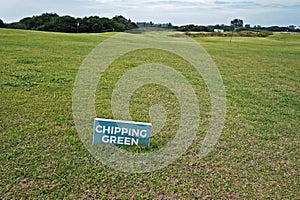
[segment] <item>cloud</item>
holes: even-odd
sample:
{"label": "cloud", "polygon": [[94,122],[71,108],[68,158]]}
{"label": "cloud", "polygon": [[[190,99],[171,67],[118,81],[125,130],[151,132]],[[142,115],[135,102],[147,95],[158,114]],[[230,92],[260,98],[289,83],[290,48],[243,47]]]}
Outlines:
{"label": "cloud", "polygon": [[215,1],[214,3],[218,5],[226,5],[227,3],[227,5],[232,3],[224,1]]}
{"label": "cloud", "polygon": [[83,3],[85,8],[94,9],[105,8],[114,10],[118,8],[129,9],[133,10],[134,9],[149,9],[158,8],[161,10],[171,9],[176,10],[181,10],[186,8],[203,9],[218,9],[225,8],[223,9],[229,8],[233,9],[235,8],[239,9],[262,8],[275,8],[292,7],[300,4],[299,0],[288,0],[284,1],[280,0],[272,0],[274,1],[266,0],[251,0],[247,1],[243,0],[186,0],[133,0],[129,1],[125,0],[77,0]]}
{"label": "cloud", "polygon": [[[210,24],[223,23],[228,24],[230,20],[236,17],[243,18],[248,23],[265,25],[278,23],[279,24],[299,23],[297,19],[295,9],[300,12],[299,7],[299,0],[288,0],[284,1],[280,0],[130,0],[77,0],[82,2],[82,9],[108,16],[112,16],[116,14],[121,14],[126,17],[130,17],[133,21],[145,21],[166,22],[170,21],[175,24],[186,24],[190,23],[201,24]],[[269,17],[273,15],[275,17]]]}

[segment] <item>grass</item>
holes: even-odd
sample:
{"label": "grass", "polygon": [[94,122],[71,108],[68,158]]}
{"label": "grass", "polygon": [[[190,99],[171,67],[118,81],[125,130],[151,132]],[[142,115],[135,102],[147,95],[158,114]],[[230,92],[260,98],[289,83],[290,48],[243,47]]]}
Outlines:
{"label": "grass", "polygon": [[[170,166],[152,173],[132,175],[113,170],[95,160],[84,147],[76,132],[72,114],[72,91],[78,69],[82,61],[95,46],[112,34],[66,34],[0,29],[0,77],[1,100],[0,109],[0,143],[0,199],[52,199],[56,198],[77,199],[126,199],[130,198],[143,199],[221,199],[296,199],[300,197],[299,186],[299,129],[300,101],[299,97],[300,63],[300,35],[275,34],[267,38],[234,38],[230,44],[230,38],[218,37],[195,38],[209,53],[216,63],[222,75],[227,94],[227,111],[226,124],[216,149],[203,159],[196,158],[204,135],[208,127],[210,106],[207,89],[202,79],[182,60],[168,53],[155,50],[144,50],[126,54],[114,63],[103,76],[104,85],[99,85],[96,103],[99,117],[112,117],[110,109],[110,96],[114,84],[125,71],[137,65],[157,61],[163,62],[182,72],[192,85],[201,102],[201,124],[199,134],[187,153]],[[172,138],[178,119],[178,104],[174,95],[165,88],[155,85],[148,85],[138,90],[132,97],[131,110],[134,120],[149,121],[148,110],[150,105],[161,102],[165,105],[168,115],[166,127],[151,142],[152,150],[158,149]],[[140,149],[130,149],[135,152]]]}
{"label": "grass", "polygon": [[[144,64],[159,63],[166,63],[178,71],[186,77],[188,77],[197,95],[202,101],[200,106],[201,106],[203,113],[209,113],[209,95],[204,82],[193,67],[186,61],[170,53],[161,50],[149,49],[145,49],[129,53],[114,62],[103,76],[104,77],[101,83],[106,83],[104,84],[99,84],[96,103],[97,105],[97,116],[113,118],[112,112],[110,109],[110,103],[111,95],[113,92],[114,87],[119,79],[126,73],[128,69]],[[151,149],[142,149],[145,151],[155,151],[167,144],[175,135],[180,123],[180,106],[174,94],[165,87],[153,84],[142,87],[136,91],[131,98],[130,109],[133,120],[137,121],[150,122],[149,109],[152,105],[161,104],[163,105],[167,112],[167,121],[162,131],[157,135],[151,139]],[[208,127],[207,118],[203,115],[201,134],[207,132]],[[140,147],[132,149],[140,151]],[[202,140],[205,136],[202,134]]]}

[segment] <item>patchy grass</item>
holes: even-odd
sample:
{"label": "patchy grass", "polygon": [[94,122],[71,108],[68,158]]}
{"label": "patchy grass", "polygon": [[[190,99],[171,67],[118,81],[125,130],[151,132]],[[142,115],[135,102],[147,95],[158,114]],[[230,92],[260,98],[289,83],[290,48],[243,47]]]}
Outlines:
{"label": "patchy grass", "polygon": [[[30,198],[47,199],[61,198],[74,199],[106,199],[110,198],[121,199],[135,198],[140,199],[191,199],[195,198],[212,199],[296,199],[300,196],[299,189],[299,126],[300,104],[299,100],[300,60],[299,35],[276,34],[267,38],[233,38],[232,44],[229,37],[195,38],[210,54],[218,66],[223,78],[227,93],[227,115],[225,127],[216,149],[203,159],[197,157],[204,134],[208,127],[210,106],[207,89],[204,82],[186,62],[169,53],[156,50],[147,50],[132,52],[123,56],[113,64],[103,76],[103,84],[97,89],[102,95],[96,98],[98,116],[111,118],[110,97],[114,84],[125,71],[137,65],[153,62],[163,62],[182,72],[192,85],[201,102],[201,125],[197,139],[185,155],[168,167],[152,173],[131,175],[113,170],[95,160],[84,147],[75,130],[72,113],[72,90],[78,69],[82,61],[93,48],[112,34],[66,34],[0,29],[0,49],[1,53],[0,66],[0,87],[1,91],[0,118],[0,145],[0,199],[26,199]],[[155,85],[148,85],[138,90],[132,97],[131,112],[135,120],[149,121],[148,110],[150,105],[160,102],[164,104],[168,113],[167,124],[163,131],[154,138],[151,148],[158,149],[172,138],[178,118],[178,104],[174,95],[165,88]]]}

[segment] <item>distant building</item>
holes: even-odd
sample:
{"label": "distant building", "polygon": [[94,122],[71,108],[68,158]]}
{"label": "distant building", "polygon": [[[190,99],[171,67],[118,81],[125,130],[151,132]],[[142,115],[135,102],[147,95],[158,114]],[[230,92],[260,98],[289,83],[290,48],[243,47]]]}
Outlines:
{"label": "distant building", "polygon": [[150,27],[152,27],[151,21],[150,23],[144,22],[138,22],[136,23],[139,28]]}
{"label": "distant building", "polygon": [[294,29],[295,31],[296,27],[295,25],[290,25],[289,24],[288,29],[293,31]]}
{"label": "distant building", "polygon": [[171,22],[168,23],[158,24],[159,27],[168,28],[173,26]]}
{"label": "distant building", "polygon": [[225,31],[222,29],[214,29],[214,33],[215,32],[223,33]]}

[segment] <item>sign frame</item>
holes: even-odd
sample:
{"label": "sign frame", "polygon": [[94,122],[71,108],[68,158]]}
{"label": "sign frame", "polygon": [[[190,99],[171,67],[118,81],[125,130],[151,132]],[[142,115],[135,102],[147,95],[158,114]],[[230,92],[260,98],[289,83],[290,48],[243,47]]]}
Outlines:
{"label": "sign frame", "polygon": [[109,144],[119,146],[143,146],[149,148],[150,146],[151,131],[152,125],[151,123],[137,122],[132,121],[118,120],[99,118],[94,118],[93,137],[93,145],[104,144]]}

